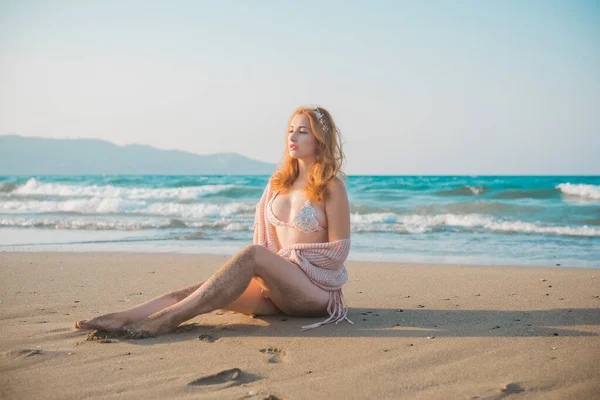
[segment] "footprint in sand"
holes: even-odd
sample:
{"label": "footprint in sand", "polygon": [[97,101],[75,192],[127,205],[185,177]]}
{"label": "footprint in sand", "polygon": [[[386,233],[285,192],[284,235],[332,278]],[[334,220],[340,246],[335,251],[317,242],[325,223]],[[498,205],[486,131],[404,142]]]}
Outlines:
{"label": "footprint in sand", "polygon": [[269,363],[277,363],[281,362],[286,353],[285,352],[285,351],[279,348],[275,347],[270,347],[266,348],[260,349],[260,352],[265,353],[267,354]]}
{"label": "footprint in sand", "polygon": [[505,387],[500,389],[500,393],[501,392],[507,396],[513,394],[520,393],[526,391],[517,383],[510,383],[505,386]]}
{"label": "footprint in sand", "polygon": [[503,387],[495,390],[496,393],[489,395],[479,396],[475,396],[470,399],[493,400],[501,400],[507,397],[511,397],[511,395],[520,393],[525,391],[525,389],[521,387],[519,383],[509,383]]}
{"label": "footprint in sand", "polygon": [[218,373],[200,378],[188,383],[189,386],[203,386],[221,384],[230,382],[234,382],[239,379],[242,372],[239,368],[232,368],[234,369],[225,370]]}
{"label": "footprint in sand", "polygon": [[29,363],[46,362],[49,358],[53,358],[73,354],[62,351],[50,351],[39,348],[37,349],[29,349],[11,350],[4,352],[0,353],[0,358],[9,358],[15,360],[20,360]]}
{"label": "footprint in sand", "polygon": [[40,349],[25,349],[21,350],[15,350],[7,352],[6,355],[14,357],[20,357],[18,356],[27,357],[38,356],[43,355],[47,356],[48,355],[59,354],[56,352],[50,352]]}
{"label": "footprint in sand", "polygon": [[256,375],[245,372],[238,368],[234,368],[218,372],[218,373],[199,378],[193,381],[188,383],[188,386],[206,386],[228,384],[227,386],[232,386],[256,381],[262,378]]}
{"label": "footprint in sand", "polygon": [[48,353],[40,349],[25,349],[17,352],[17,354],[18,354],[25,357],[29,357],[37,355],[44,355]]}

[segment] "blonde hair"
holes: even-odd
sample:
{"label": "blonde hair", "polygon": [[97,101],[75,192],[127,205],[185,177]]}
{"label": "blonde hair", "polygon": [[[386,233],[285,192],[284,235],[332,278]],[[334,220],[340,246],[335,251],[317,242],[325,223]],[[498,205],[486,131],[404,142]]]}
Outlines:
{"label": "blonde hair", "polygon": [[[345,158],[342,148],[341,133],[336,126],[330,113],[322,107],[311,108],[307,107],[298,107],[288,120],[288,128],[295,115],[306,115],[310,122],[310,129],[315,141],[315,160],[309,173],[304,190],[309,200],[319,202],[327,197],[327,184],[338,175],[345,180],[347,176],[341,169]],[[299,175],[298,160],[290,156],[287,146],[287,128],[286,131],[285,151],[281,165],[271,178],[271,185],[274,191],[285,191],[290,188]],[[318,117],[315,111],[322,115]],[[327,128],[323,130],[323,123]]]}

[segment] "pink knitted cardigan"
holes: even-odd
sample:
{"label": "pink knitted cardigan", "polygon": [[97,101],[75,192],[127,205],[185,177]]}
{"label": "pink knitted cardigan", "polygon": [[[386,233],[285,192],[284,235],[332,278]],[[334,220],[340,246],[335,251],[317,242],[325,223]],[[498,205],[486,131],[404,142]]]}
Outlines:
{"label": "pink knitted cardigan", "polygon": [[330,292],[327,310],[329,318],[324,321],[302,327],[302,331],[318,327],[333,322],[338,323],[344,319],[353,324],[347,317],[348,308],[345,303],[342,288],[348,277],[346,268],[343,264],[349,254],[351,241],[347,239],[343,239],[332,242],[318,243],[299,243],[288,246],[277,251],[276,246],[277,239],[275,227],[267,220],[266,207],[273,194],[269,181],[259,202],[256,206],[255,222],[254,229],[258,231],[254,243],[265,247],[297,265],[303,270],[311,281],[319,287]]}

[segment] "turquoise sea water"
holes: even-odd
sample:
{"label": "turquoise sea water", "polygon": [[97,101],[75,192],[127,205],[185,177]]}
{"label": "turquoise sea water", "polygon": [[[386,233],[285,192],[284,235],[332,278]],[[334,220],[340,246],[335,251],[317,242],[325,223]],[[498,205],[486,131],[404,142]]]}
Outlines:
{"label": "turquoise sea water", "polygon": [[[600,176],[351,176],[346,183],[351,206],[352,246],[350,260],[370,260],[478,265],[505,265],[562,266],[600,268]],[[268,180],[268,176],[0,176],[0,251],[120,251],[233,254],[252,241],[255,206]]]}

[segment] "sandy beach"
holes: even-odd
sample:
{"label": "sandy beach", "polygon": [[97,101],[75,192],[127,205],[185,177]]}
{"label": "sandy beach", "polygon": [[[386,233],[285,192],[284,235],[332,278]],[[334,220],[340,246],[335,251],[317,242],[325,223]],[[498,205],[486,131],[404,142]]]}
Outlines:
{"label": "sandy beach", "polygon": [[322,320],[277,316],[256,318],[221,310],[196,317],[173,333],[152,339],[135,340],[99,335],[73,329],[74,321],[130,307],[163,293],[208,278],[228,257],[199,255],[102,253],[0,253],[0,320],[0,397],[8,399],[76,399],[99,398],[316,399],[412,398],[419,399],[498,399],[502,398],[585,399],[600,398],[600,271],[594,269],[436,265],[347,262],[350,279],[344,288],[354,325],[343,323],[301,332],[301,325]]}

